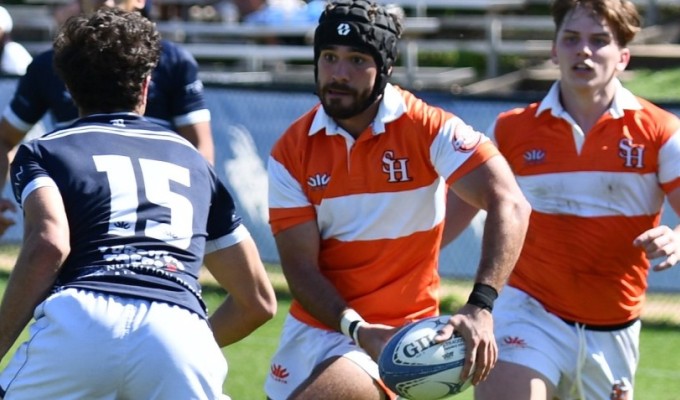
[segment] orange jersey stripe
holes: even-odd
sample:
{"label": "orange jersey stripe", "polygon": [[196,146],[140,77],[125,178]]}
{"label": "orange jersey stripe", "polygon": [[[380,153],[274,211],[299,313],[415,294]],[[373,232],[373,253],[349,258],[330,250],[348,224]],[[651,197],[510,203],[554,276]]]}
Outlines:
{"label": "orange jersey stripe", "polygon": [[[322,242],[322,256],[319,264],[323,266],[322,272],[339,290],[350,306],[358,311],[366,320],[396,326],[429,316],[438,315],[438,289],[440,280],[437,270],[438,253],[431,243],[439,243],[442,227],[441,223],[435,230],[397,239],[360,242],[344,242],[332,239]],[[322,328],[326,328],[305,312],[297,302],[292,303],[291,312],[296,318],[310,325]]]}
{"label": "orange jersey stripe", "polygon": [[547,310],[565,319],[595,325],[616,325],[639,317],[647,284],[648,262],[641,250],[632,246],[633,239],[641,232],[658,223],[657,216],[585,218],[565,215],[545,214],[533,211],[530,221],[532,227],[528,232],[520,258],[509,280],[509,284],[526,292],[540,300]]}

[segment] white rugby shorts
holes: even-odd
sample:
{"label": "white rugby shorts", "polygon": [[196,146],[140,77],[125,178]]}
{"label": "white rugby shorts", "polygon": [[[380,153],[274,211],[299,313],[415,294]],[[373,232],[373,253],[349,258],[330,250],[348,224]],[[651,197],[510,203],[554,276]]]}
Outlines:
{"label": "white rugby shorts", "polygon": [[265,383],[265,392],[270,399],[277,400],[287,399],[294,390],[310,376],[315,367],[327,359],[337,356],[341,356],[353,361],[376,381],[380,381],[377,363],[371,359],[369,355],[346,336],[338,332],[325,330],[312,327],[301,322],[288,314],[284,323],[278,349],[272,359],[270,370]]}
{"label": "white rugby shorts", "polygon": [[608,331],[591,330],[581,326],[568,323],[553,314],[547,312],[539,302],[522,291],[512,287],[506,286],[495,303],[493,312],[496,338],[499,349],[499,360],[522,365],[535,370],[546,376],[557,389],[556,396],[563,400],[576,399],[609,399],[613,390],[623,384],[629,384],[630,388],[627,399],[633,400],[632,384],[639,359],[639,346],[640,320],[623,329]]}
{"label": "white rugby shorts", "polygon": [[4,400],[69,399],[109,400],[122,399],[198,399],[213,400],[222,397],[222,388],[227,372],[227,364],[206,320],[183,308],[164,303],[75,289],[66,289],[52,295],[38,306],[34,314],[35,321],[30,327],[30,337],[18,349],[5,370],[0,375],[0,387],[6,391]]}

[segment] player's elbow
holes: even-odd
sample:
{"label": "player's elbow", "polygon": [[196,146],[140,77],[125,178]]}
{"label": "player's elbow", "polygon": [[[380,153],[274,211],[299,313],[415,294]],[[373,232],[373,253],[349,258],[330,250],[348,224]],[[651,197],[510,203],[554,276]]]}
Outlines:
{"label": "player's elbow", "polygon": [[26,264],[32,266],[36,279],[55,279],[59,272],[63,264],[70,252],[70,246],[62,241],[44,240],[33,240],[25,245],[22,251],[26,256]]}
{"label": "player's elbow", "polygon": [[520,191],[518,191],[507,197],[506,202],[506,207],[510,210],[508,214],[514,216],[517,226],[521,231],[525,233],[528,227],[530,215],[532,211],[532,207],[528,201]]}
{"label": "player's elbow", "polygon": [[265,287],[260,289],[256,300],[250,304],[249,314],[251,318],[251,323],[257,326],[261,325],[272,319],[276,315],[277,309],[277,300],[273,289],[270,284]]}

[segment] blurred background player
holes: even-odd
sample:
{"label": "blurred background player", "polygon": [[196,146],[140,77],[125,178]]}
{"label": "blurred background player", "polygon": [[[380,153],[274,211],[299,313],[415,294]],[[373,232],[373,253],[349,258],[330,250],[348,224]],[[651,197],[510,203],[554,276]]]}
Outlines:
{"label": "blurred background player", "polygon": [[438,257],[444,221],[446,195],[449,187],[469,203],[488,210],[481,259],[470,300],[452,318],[437,340],[447,340],[456,329],[468,344],[463,378],[471,376],[475,385],[485,378],[495,363],[497,355],[491,311],[493,302],[514,265],[522,244],[530,210],[507,164],[490,141],[456,116],[422,102],[411,93],[388,84],[403,27],[400,13],[390,13],[382,6],[362,0],[342,0],[329,4],[319,20],[314,39],[316,89],[321,103],[293,123],[274,146],[269,161],[269,192],[270,220],[285,276],[294,299],[264,388],[270,399],[378,399],[393,395],[381,386],[376,362],[379,352],[398,326],[438,313]]}
{"label": "blurred background player", "polygon": [[[162,40],[160,61],[153,73],[148,97],[149,101],[145,116],[150,120],[173,130],[191,142],[209,162],[214,163],[214,150],[210,122],[210,113],[203,96],[203,85],[198,76],[198,65],[195,59],[185,50],[168,40]],[[0,119],[0,194],[4,187],[12,150],[26,136],[27,132],[49,112],[55,127],[62,127],[78,118],[78,112],[68,91],[53,69],[53,50],[48,50],[35,58],[19,82],[15,93]],[[128,11],[145,9],[146,0],[109,0],[104,2],[96,0],[80,0],[80,10],[86,13],[104,5],[117,7]],[[0,214],[0,235],[15,222],[13,217],[9,214]],[[8,199],[0,198],[0,212],[16,210],[15,204]]]}
{"label": "blurred background player", "polygon": [[634,378],[639,358],[640,316],[644,301],[651,259],[660,258],[655,270],[664,270],[676,264],[680,255],[679,228],[658,225],[665,196],[675,211],[680,211],[680,121],[674,116],[623,88],[616,76],[627,68],[631,55],[627,46],[640,29],[640,19],[633,3],[627,0],[556,0],[551,7],[556,27],[552,59],[559,67],[560,77],[541,102],[500,114],[493,131],[497,145],[510,164],[533,209],[525,244],[518,263],[494,308],[495,330],[499,348],[499,364],[476,390],[477,400],[514,399],[632,399]]}
{"label": "blurred background player", "polygon": [[241,22],[248,24],[255,24],[277,26],[295,24],[300,24],[315,23],[318,19],[326,2],[322,0],[311,0],[307,2],[300,0],[233,0],[233,3],[237,8]]}
{"label": "blurred background player", "polygon": [[32,58],[28,51],[20,44],[11,39],[11,34],[13,27],[13,20],[6,8],[0,6],[0,73],[8,75],[21,75],[25,74],[27,67],[31,63]]}
{"label": "blurred background player", "polygon": [[[28,340],[17,351],[0,377],[0,393],[6,400],[35,399],[219,399],[228,367],[219,348],[240,340],[275,315],[276,299],[253,240],[235,212],[233,200],[209,164],[187,140],[143,117],[152,73],[160,57],[160,37],[153,23],[138,13],[102,8],[91,15],[69,19],[54,42],[55,69],[69,88],[82,118],[66,127],[21,145],[12,164],[12,188],[24,211],[23,243],[0,306],[0,359],[5,355],[33,316]],[[208,317],[197,276],[203,263],[230,296]]]}

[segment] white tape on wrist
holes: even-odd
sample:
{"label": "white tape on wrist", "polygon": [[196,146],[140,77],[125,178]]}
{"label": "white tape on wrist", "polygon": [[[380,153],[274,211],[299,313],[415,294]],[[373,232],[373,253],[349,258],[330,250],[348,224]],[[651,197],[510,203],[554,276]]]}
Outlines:
{"label": "white tape on wrist", "polygon": [[343,334],[348,337],[355,341],[355,343],[359,344],[358,339],[358,329],[360,325],[364,325],[365,323],[364,319],[353,309],[346,309],[341,316],[340,325],[340,329]]}

